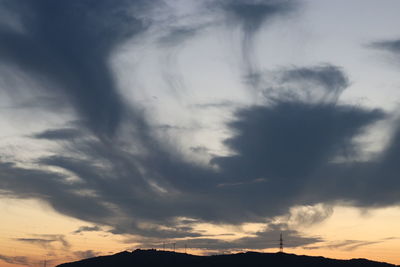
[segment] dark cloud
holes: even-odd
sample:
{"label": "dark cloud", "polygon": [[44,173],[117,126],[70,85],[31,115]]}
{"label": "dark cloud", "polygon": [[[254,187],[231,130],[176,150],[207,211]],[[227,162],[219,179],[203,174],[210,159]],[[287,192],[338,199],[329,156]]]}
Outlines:
{"label": "dark cloud", "polygon": [[[297,203],[308,204],[334,200],[335,196],[341,195],[341,187],[324,187],[320,185],[329,182],[336,183],[340,182],[341,186],[346,187],[343,175],[334,176],[329,180],[321,169],[325,170],[336,157],[350,157],[360,149],[352,143],[353,138],[363,133],[367,126],[383,118],[383,112],[376,110],[369,111],[348,106],[334,105],[307,104],[294,102],[282,102],[270,107],[253,107],[239,111],[237,115],[237,120],[230,124],[236,135],[225,142],[237,155],[222,157],[215,157],[212,161],[221,171],[226,179],[225,183],[243,183],[242,187],[224,187],[220,194],[241,211],[251,211],[259,215],[267,216],[284,213],[287,207],[296,205]],[[265,179],[264,183],[246,183],[259,178]],[[325,190],[331,192],[332,199],[327,199]],[[358,192],[367,199],[370,192]],[[319,197],[312,200],[304,198],[315,195]],[[266,207],[259,203],[276,203]],[[339,163],[335,168],[343,169]],[[347,197],[351,198],[350,191]]]}
{"label": "dark cloud", "polygon": [[41,170],[30,169],[18,167],[11,163],[0,163],[1,172],[0,177],[0,184],[5,194],[8,194],[23,198],[38,198],[49,202],[55,209],[64,214],[74,217],[78,217],[90,221],[93,217],[101,218],[113,214],[112,210],[102,205],[101,200],[95,197],[86,195],[80,192],[79,185],[75,185],[69,186],[65,179],[65,175],[57,173]]}
{"label": "dark cloud", "polygon": [[[60,173],[43,169],[28,169],[9,163],[1,163],[0,186],[6,192],[22,198],[34,197],[47,200],[58,212],[96,224],[112,226],[111,232],[120,234],[129,233],[151,238],[201,238],[203,234],[195,231],[193,225],[198,222],[208,222],[240,224],[246,222],[264,222],[265,218],[286,214],[292,206],[311,205],[323,202],[330,203],[343,200],[351,201],[358,205],[388,205],[397,203],[396,192],[398,187],[395,178],[385,179],[370,170],[383,166],[376,163],[334,163],[337,158],[351,159],[361,151],[353,139],[364,133],[369,125],[386,117],[382,111],[335,103],[339,94],[347,84],[347,80],[341,70],[332,66],[320,66],[287,70],[282,71],[283,85],[287,85],[286,80],[298,84],[301,92],[307,85],[323,87],[327,94],[334,94],[333,101],[307,102],[298,97],[275,99],[271,105],[254,106],[238,109],[229,125],[234,135],[224,142],[234,153],[229,156],[216,156],[210,161],[218,170],[189,163],[151,136],[152,129],[143,123],[132,139],[110,142],[86,132],[83,138],[68,143],[61,154],[39,158],[38,166],[53,166],[67,171]],[[397,168],[395,164],[396,152],[387,151],[382,162],[388,163],[392,160],[390,173]],[[329,213],[321,212],[312,215],[315,222]],[[136,144],[139,148],[132,150],[125,144]],[[192,218],[193,224],[187,220],[181,221],[177,218]],[[375,193],[378,181],[382,191]],[[302,219],[300,215],[296,217],[300,224]]]}
{"label": "dark cloud", "polygon": [[232,172],[231,177],[250,177],[257,178],[282,177],[297,177],[302,176],[313,171],[313,168],[338,156],[346,156],[346,152],[353,150],[352,138],[362,133],[364,127],[378,120],[383,118],[383,113],[377,110],[369,111],[347,106],[333,105],[311,105],[293,102],[281,102],[272,107],[253,107],[241,110],[237,115],[237,121],[230,123],[231,128],[238,134],[225,142],[238,156],[214,158],[212,162],[223,169]]}
{"label": "dark cloud", "polygon": [[0,45],[0,60],[17,66],[25,71],[52,81],[52,85],[48,86],[49,94],[58,94],[60,98],[59,102],[63,103],[66,97],[81,115],[85,125],[98,134],[109,136],[115,132],[125,112],[124,102],[119,95],[108,62],[115,47],[140,32],[145,28],[144,22],[135,17],[135,13],[144,8],[144,1],[118,1],[118,3],[106,0],[95,1],[91,0],[54,1],[48,0],[28,1],[12,0],[10,1],[2,1],[0,8],[9,7],[19,14],[20,22],[23,27],[23,32],[18,31],[11,28],[0,27],[0,37],[2,41]]}

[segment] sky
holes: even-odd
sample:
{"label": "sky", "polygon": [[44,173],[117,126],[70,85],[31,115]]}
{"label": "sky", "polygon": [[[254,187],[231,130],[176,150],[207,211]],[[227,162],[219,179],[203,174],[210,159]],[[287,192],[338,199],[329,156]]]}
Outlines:
{"label": "sky", "polygon": [[275,252],[279,249],[279,234],[283,235],[285,252],[347,259],[360,257],[400,264],[400,181],[398,177],[400,153],[400,33],[398,29],[400,1],[396,0],[152,0],[68,0],[0,0],[0,207],[2,222],[0,229],[0,266],[52,266],[63,262],[139,248],[172,249],[173,243],[181,253],[186,244],[188,252],[201,255],[238,252],[249,250]]}

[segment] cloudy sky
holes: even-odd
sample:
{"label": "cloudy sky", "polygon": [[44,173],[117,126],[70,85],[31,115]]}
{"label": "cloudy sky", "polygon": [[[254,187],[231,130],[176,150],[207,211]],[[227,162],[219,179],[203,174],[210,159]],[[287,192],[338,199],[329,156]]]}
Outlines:
{"label": "cloudy sky", "polygon": [[168,248],[175,242],[180,249],[186,244],[191,253],[204,254],[251,250],[276,251],[279,244],[279,234],[283,233],[286,252],[342,258],[363,257],[400,264],[400,231],[396,224],[400,219],[400,121],[400,33],[398,29],[400,4],[399,0],[201,0],[74,0],[64,1],[42,0],[0,0],[0,204],[3,222],[0,231],[0,266],[41,266],[44,260],[50,264],[137,248]]}

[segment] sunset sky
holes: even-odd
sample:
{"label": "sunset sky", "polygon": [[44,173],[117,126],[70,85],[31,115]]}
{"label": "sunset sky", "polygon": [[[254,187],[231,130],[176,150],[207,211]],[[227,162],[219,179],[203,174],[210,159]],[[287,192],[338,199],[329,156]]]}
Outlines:
{"label": "sunset sky", "polygon": [[187,245],[188,252],[201,255],[252,250],[274,252],[279,250],[279,234],[284,234],[284,252],[346,259],[361,258],[400,264],[400,15],[400,0],[58,0],[0,0],[0,267],[56,265],[63,262],[139,248],[172,249],[173,242],[181,253]]}

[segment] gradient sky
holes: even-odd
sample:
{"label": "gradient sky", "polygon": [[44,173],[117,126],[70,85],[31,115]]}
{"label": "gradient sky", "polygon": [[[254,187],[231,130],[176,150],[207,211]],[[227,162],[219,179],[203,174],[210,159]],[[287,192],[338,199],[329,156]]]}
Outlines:
{"label": "gradient sky", "polygon": [[186,244],[190,253],[205,254],[251,250],[278,251],[279,234],[283,233],[286,252],[341,258],[361,257],[400,264],[400,178],[400,116],[400,30],[400,1],[396,0],[152,0],[67,0],[0,0],[0,206],[2,222],[0,229],[0,266],[42,266],[45,260],[49,266],[62,262],[138,248],[172,248],[173,242],[181,252]]}

